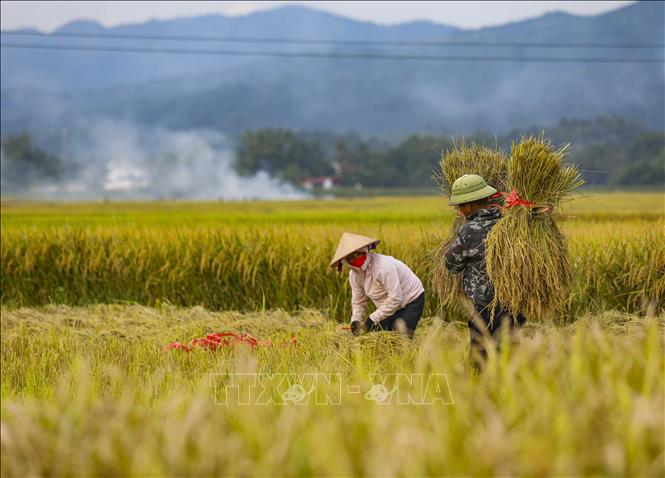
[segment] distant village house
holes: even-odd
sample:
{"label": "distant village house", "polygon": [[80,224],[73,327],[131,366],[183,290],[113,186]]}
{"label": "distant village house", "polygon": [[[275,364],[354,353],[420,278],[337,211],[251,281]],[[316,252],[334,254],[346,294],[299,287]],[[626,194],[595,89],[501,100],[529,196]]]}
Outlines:
{"label": "distant village house", "polygon": [[309,191],[316,189],[330,190],[335,186],[339,184],[339,182],[337,178],[326,176],[317,176],[315,177],[309,177],[304,180],[302,184],[303,188]]}

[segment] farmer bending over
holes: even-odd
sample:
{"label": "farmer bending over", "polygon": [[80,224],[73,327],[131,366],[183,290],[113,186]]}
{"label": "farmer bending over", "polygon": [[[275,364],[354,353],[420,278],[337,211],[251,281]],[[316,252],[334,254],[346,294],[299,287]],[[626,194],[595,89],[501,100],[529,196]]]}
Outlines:
{"label": "farmer bending over", "polygon": [[[418,277],[402,262],[390,256],[382,255],[370,252],[380,241],[376,239],[344,232],[330,265],[341,271],[343,262],[350,266],[349,279],[352,292],[352,307],[351,330],[357,336],[362,328],[369,331],[386,330],[392,331],[405,329],[408,336],[412,338],[424,307],[424,288]],[[376,306],[376,310],[365,321],[365,316],[369,297]]]}
{"label": "farmer bending over", "polygon": [[508,333],[513,333],[515,327],[521,327],[526,319],[520,314],[515,317],[499,304],[494,310],[494,320],[491,320],[491,304],[494,298],[494,289],[490,281],[486,270],[485,249],[486,238],[489,232],[502,216],[499,208],[491,205],[490,197],[498,191],[485,183],[483,177],[476,175],[464,175],[455,181],[452,187],[450,202],[466,219],[444,256],[447,269],[454,274],[462,273],[462,289],[472,302],[477,313],[468,323],[470,334],[470,360],[476,370],[480,370],[488,357],[483,338],[500,339],[502,326],[508,327]]}

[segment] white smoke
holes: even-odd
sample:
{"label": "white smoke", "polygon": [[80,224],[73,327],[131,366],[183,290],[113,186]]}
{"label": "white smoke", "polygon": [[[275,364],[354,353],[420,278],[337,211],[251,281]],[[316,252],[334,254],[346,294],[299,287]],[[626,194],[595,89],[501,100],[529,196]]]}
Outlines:
{"label": "white smoke", "polygon": [[85,129],[83,134],[73,135],[63,154],[66,161],[75,164],[75,175],[56,184],[45,184],[28,192],[31,196],[64,199],[79,198],[140,199],[188,199],[207,200],[296,199],[306,198],[307,194],[262,172],[246,177],[238,175],[234,167],[234,154],[232,146],[224,135],[210,130],[176,131],[142,126],[132,122],[107,119],[92,121]]}
{"label": "white smoke", "polygon": [[137,168],[129,162],[121,159],[122,160],[112,160],[108,162],[106,166],[107,172],[103,186],[106,191],[126,191],[134,189],[141,189],[150,185],[150,180],[146,173],[142,170]]}

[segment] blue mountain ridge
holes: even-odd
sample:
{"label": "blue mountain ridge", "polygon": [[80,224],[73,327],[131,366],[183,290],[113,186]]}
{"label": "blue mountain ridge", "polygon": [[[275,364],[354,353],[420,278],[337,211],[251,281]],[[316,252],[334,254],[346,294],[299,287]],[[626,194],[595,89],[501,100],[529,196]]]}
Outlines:
{"label": "blue mountain ridge", "polygon": [[[440,132],[464,133],[481,128],[499,132],[535,124],[551,124],[563,117],[589,118],[620,115],[651,128],[664,128],[664,64],[468,62],[352,59],[348,60],[25,50],[2,49],[2,133],[48,126],[46,121],[73,122],[91,116],[108,116],[179,129],[212,128],[227,132],[270,126],[368,133]],[[665,35],[663,2],[639,2],[609,13],[588,17],[554,13],[533,19],[480,30],[463,30],[426,21],[387,26],[354,20],[300,6],[289,6],[238,17],[216,15],[155,21],[109,28],[90,21],[76,21],[61,27],[60,32],[112,33],[120,34],[319,39],[478,42],[585,43],[662,43]],[[497,47],[472,48],[359,45],[290,45],[201,42],[12,37],[3,34],[3,40],[59,44],[114,45],[125,47],[218,49],[395,55],[612,58],[663,58],[663,49],[608,49]]]}

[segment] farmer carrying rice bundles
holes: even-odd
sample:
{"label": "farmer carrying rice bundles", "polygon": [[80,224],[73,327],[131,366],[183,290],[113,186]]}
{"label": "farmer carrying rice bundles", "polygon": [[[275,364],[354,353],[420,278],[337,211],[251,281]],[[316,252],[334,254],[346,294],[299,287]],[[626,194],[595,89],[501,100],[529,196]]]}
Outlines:
{"label": "farmer carrying rice bundles", "polygon": [[486,271],[485,251],[487,235],[502,217],[500,209],[491,204],[490,197],[498,191],[487,184],[480,175],[465,175],[454,181],[450,202],[465,217],[466,222],[459,230],[444,256],[445,265],[452,274],[462,274],[461,286],[466,296],[472,301],[475,311],[468,323],[470,335],[470,358],[475,368],[480,369],[488,354],[483,341],[487,336],[500,339],[502,327],[506,327],[510,330],[514,326],[521,326],[525,320],[521,315],[514,316],[494,300],[494,289]]}
{"label": "farmer carrying rice bundles", "polygon": [[563,313],[570,294],[571,275],[565,238],[558,229],[555,219],[562,201],[570,196],[583,182],[576,167],[564,162],[564,148],[555,150],[547,139],[530,137],[513,146],[508,167],[508,193],[499,193],[506,198],[503,206],[491,203],[491,198],[497,197],[496,189],[489,186],[480,175],[464,175],[456,180],[451,189],[450,201],[466,219],[444,254],[446,267],[451,273],[462,273],[462,289],[471,300],[477,313],[469,322],[472,361],[477,368],[486,360],[487,352],[482,343],[483,336],[499,339],[502,325],[521,326],[526,316],[535,321]]}

